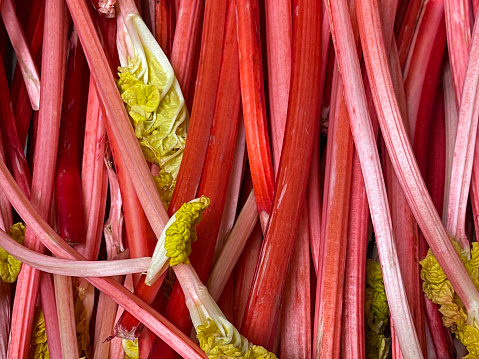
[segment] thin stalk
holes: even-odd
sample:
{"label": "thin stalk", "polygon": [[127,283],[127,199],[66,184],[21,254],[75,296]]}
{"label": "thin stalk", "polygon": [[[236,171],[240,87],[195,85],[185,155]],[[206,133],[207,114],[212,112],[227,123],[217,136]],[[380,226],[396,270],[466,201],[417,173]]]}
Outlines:
{"label": "thin stalk", "polygon": [[[398,260],[393,239],[391,220],[386,196],[386,192],[368,111],[366,105],[366,100],[357,55],[355,50],[353,33],[345,1],[327,2],[332,19],[333,39],[338,57],[339,66],[342,70],[343,82],[348,84],[345,88],[345,93],[351,120],[351,126],[363,173],[369,173],[364,179],[372,218],[381,259],[384,280],[391,313],[396,324],[399,328],[398,337],[405,356],[421,358],[422,354],[406,299],[405,289],[398,266]],[[360,15],[361,2],[357,2],[357,8],[359,28],[364,39],[362,19]],[[379,19],[375,28],[381,32]],[[384,59],[384,66],[388,68],[387,61]],[[375,95],[375,86],[371,92]],[[368,68],[368,75],[372,75]],[[392,92],[391,97],[395,96]]]}
{"label": "thin stalk", "polygon": [[406,13],[401,25],[401,29],[397,37],[398,50],[401,69],[404,69],[406,62],[414,36],[416,32],[416,26],[422,8],[425,3],[420,0],[412,0],[408,2]]}
{"label": "thin stalk", "polygon": [[271,135],[272,155],[275,173],[278,171],[286,122],[288,101],[290,85],[292,52],[292,20],[291,1],[287,0],[277,1],[267,0],[265,4],[266,38],[269,107]]}
{"label": "thin stalk", "polygon": [[172,0],[161,0],[156,2],[155,21],[155,27],[154,32],[156,35],[155,37],[166,56],[169,57],[171,53],[175,29],[175,19],[174,8]]}
{"label": "thin stalk", "polygon": [[314,357],[340,358],[340,341],[334,339],[341,334],[341,323],[343,290],[348,224],[353,147],[353,141],[350,128],[348,111],[343,93],[343,85],[341,81],[339,72],[335,65],[335,74],[337,83],[335,100],[331,102],[334,107],[330,117],[329,123],[323,205],[322,214],[323,246],[320,253],[322,266],[317,284],[316,299],[315,331],[313,347]]}
{"label": "thin stalk", "polygon": [[263,236],[261,227],[259,221],[258,221],[254,227],[241,254],[240,258],[235,268],[235,285],[234,322],[235,327],[239,327],[242,323],[247,304],[250,291],[253,281],[255,275],[256,267],[260,255]]}
{"label": "thin stalk", "polygon": [[[32,178],[31,199],[33,205],[40,213],[43,218],[49,218],[52,200],[57,151],[58,147],[58,130],[60,123],[65,63],[65,50],[66,44],[64,26],[65,7],[63,3],[47,0],[45,4],[45,34],[43,47],[41,96],[40,97],[40,108],[37,133],[37,140],[34,157],[35,165]],[[34,311],[34,306],[40,278],[40,272],[24,265],[18,279],[17,288],[13,309],[12,333],[9,351],[9,358],[24,357],[29,347]],[[26,230],[24,246],[37,251],[43,251],[43,246],[30,229]],[[45,316],[46,325],[48,326],[49,316]]]}
{"label": "thin stalk", "polygon": [[216,300],[218,300],[235,266],[238,261],[258,219],[257,211],[255,211],[255,203],[254,194],[252,190],[235,223],[235,225],[229,235],[225,245],[211,271],[206,285],[211,296]]}
{"label": "thin stalk", "polygon": [[12,0],[3,0],[0,6],[0,12],[11,43],[15,51],[18,60],[18,64],[21,68],[26,87],[30,100],[33,109],[38,111],[40,102],[40,80],[37,68],[33,57],[28,47],[24,32],[16,14]]}
{"label": "thin stalk", "polygon": [[[21,69],[18,66],[15,70],[14,77],[11,90],[13,105],[15,112],[15,117],[19,140],[22,148],[24,148],[32,115],[32,107],[28,96],[28,92],[22,77]],[[37,65],[39,62],[40,54],[43,38],[44,16],[44,0],[40,0],[33,3],[26,31],[26,34],[30,50],[33,58],[37,60]]]}
{"label": "thin stalk", "polygon": [[[175,188],[169,208],[168,213],[172,214],[178,210],[182,204],[194,198],[198,187],[205,159],[213,120],[220,70],[222,49],[224,41],[227,1],[208,0],[205,4],[201,48],[198,72],[197,85],[195,93],[188,132],[189,141],[187,141]],[[175,43],[172,50],[175,51]]]}
{"label": "thin stalk", "polygon": [[269,228],[262,249],[262,253],[248,303],[243,320],[241,331],[249,340],[270,350],[273,345],[275,329],[279,319],[280,303],[277,298],[282,298],[289,260],[293,247],[293,240],[296,234],[304,198],[313,146],[315,128],[319,105],[319,75],[321,16],[320,5],[317,1],[299,0],[295,14],[297,23],[290,95],[284,144]]}
{"label": "thin stalk", "polygon": [[310,263],[308,221],[307,210],[305,206],[302,213],[298,230],[299,234],[293,251],[291,264],[289,269],[281,315],[281,323],[280,357],[283,359],[307,359],[311,358],[311,310]]}
{"label": "thin stalk", "polygon": [[170,60],[176,76],[185,97],[185,101],[189,98],[188,94],[194,74],[194,63],[197,56],[201,30],[200,26],[204,5],[203,1],[193,0],[195,1],[182,1],[176,11],[177,19],[172,47]]}
{"label": "thin stalk", "polygon": [[[62,347],[60,329],[58,318],[58,312],[55,299],[56,295],[54,285],[53,276],[48,273],[42,272],[40,282],[40,294],[41,304],[45,321],[45,327],[49,342],[48,342],[50,357],[62,357]],[[49,322],[46,318],[53,318]]]}
{"label": "thin stalk", "polygon": [[274,185],[274,178],[267,124],[264,91],[260,36],[259,29],[259,12],[257,0],[236,0],[236,8],[238,23],[238,39],[241,91],[249,163],[251,171],[260,221],[265,234],[271,212],[273,199]]}
{"label": "thin stalk", "polygon": [[9,340],[10,329],[11,311],[11,284],[0,281],[0,355],[5,358],[7,357],[8,344]]}

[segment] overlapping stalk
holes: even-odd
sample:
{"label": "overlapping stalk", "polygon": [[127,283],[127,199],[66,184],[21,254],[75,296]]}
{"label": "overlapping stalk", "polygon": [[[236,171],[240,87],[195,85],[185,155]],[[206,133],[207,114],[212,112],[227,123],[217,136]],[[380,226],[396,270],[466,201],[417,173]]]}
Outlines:
{"label": "overlapping stalk", "polygon": [[295,31],[295,50],[293,54],[293,64],[291,88],[282,157],[269,227],[262,250],[266,254],[258,265],[256,278],[251,290],[250,296],[243,320],[241,332],[250,340],[270,350],[273,345],[275,329],[278,322],[280,306],[276,298],[282,298],[289,259],[293,246],[293,239],[296,235],[302,206],[306,189],[306,185],[314,138],[313,134],[315,129],[319,103],[319,89],[320,29],[321,17],[320,4],[315,1],[299,1],[296,15],[297,27]]}

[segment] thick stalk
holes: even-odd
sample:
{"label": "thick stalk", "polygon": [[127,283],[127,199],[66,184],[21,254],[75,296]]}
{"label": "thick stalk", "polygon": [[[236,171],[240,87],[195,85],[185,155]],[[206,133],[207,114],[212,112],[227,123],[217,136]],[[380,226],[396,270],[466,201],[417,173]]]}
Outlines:
{"label": "thick stalk", "polygon": [[274,185],[274,176],[267,125],[265,100],[264,96],[263,73],[260,32],[259,27],[259,9],[257,0],[236,0],[236,8],[238,23],[238,40],[242,103],[249,163],[251,171],[260,222],[265,234],[271,212],[273,199]]}
{"label": "thick stalk", "polygon": [[299,0],[295,14],[297,23],[290,95],[286,128],[281,161],[269,228],[262,249],[262,255],[258,265],[257,272],[243,320],[241,332],[251,341],[268,349],[272,349],[276,327],[279,318],[280,304],[283,293],[288,264],[298,226],[306,188],[307,179],[313,146],[315,128],[319,105],[319,96],[321,14],[320,5],[317,1]]}

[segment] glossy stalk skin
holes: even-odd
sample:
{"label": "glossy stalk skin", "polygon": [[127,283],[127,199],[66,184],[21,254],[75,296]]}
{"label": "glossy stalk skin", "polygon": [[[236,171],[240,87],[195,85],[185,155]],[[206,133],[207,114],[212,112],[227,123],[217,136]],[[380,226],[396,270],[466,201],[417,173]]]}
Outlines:
{"label": "glossy stalk skin", "polygon": [[[210,198],[210,204],[203,214],[203,218],[196,228],[198,241],[192,244],[192,252],[189,257],[192,264],[202,282],[206,282],[209,274],[222,217],[232,164],[239,119],[240,93],[240,88],[238,62],[238,53],[236,33],[236,18],[234,1],[229,1],[226,22],[225,39],[218,88],[218,94],[215,107],[210,141],[199,187],[197,197],[204,195]],[[191,330],[191,324],[189,314],[180,284],[176,282],[171,293],[166,310],[165,316],[186,334]],[[165,348],[156,350],[166,357],[171,350]]]}
{"label": "glossy stalk skin", "polygon": [[58,228],[62,237],[71,244],[83,243],[85,239],[85,222],[80,174],[80,168],[81,154],[83,150],[83,144],[82,140],[84,136],[89,73],[86,61],[76,33],[72,33],[69,44],[69,55],[67,67],[62,115],[60,126],[59,142],[56,171],[55,192]]}
{"label": "glossy stalk skin", "polygon": [[170,215],[177,211],[183,203],[190,201],[195,197],[201,177],[207,150],[214,114],[221,63],[221,55],[224,42],[227,2],[223,0],[207,0],[205,6],[202,39],[197,82],[198,86],[195,91],[188,134],[190,139],[186,144],[180,169],[171,202],[168,211]]}
{"label": "glossy stalk skin", "polygon": [[238,42],[242,101],[248,156],[260,221],[265,234],[271,212],[275,182],[268,133],[264,92],[263,72],[259,23],[259,9],[257,0],[236,0],[236,9],[238,21]]}
{"label": "glossy stalk skin", "polygon": [[422,0],[413,0],[408,2],[407,8],[397,39],[398,49],[401,68],[404,69],[410,50],[411,45],[413,41],[417,22],[421,11]]}
{"label": "glossy stalk skin", "polygon": [[268,231],[262,249],[262,255],[257,268],[257,274],[251,290],[240,332],[251,341],[268,349],[272,349],[276,327],[279,318],[280,302],[276,298],[282,298],[289,260],[293,247],[293,239],[297,232],[300,214],[305,194],[310,161],[312,153],[315,129],[319,106],[319,93],[321,21],[321,8],[318,1],[298,1],[297,13],[295,12],[297,27],[295,31],[295,49],[293,53],[293,63],[292,78],[284,143],[272,213]]}
{"label": "glossy stalk skin", "polygon": [[343,93],[343,85],[341,81],[339,71],[335,69],[337,79],[332,81],[337,82],[335,98],[330,102],[334,108],[330,116],[328,131],[328,143],[326,155],[326,166],[324,187],[322,232],[323,240],[323,246],[320,253],[322,266],[317,284],[316,301],[314,348],[315,357],[321,357],[340,358],[340,341],[334,339],[340,337],[341,329],[341,324],[344,275],[345,267],[348,224],[353,147],[353,140],[351,135],[348,111]]}
{"label": "glossy stalk skin", "polygon": [[[43,45],[42,76],[39,117],[34,159],[35,166],[33,170],[31,194],[31,201],[34,207],[38,209],[44,219],[49,217],[52,200],[57,152],[58,148],[58,132],[60,121],[64,76],[66,45],[64,26],[64,20],[65,8],[63,3],[50,0],[45,2],[45,40]],[[12,335],[9,350],[9,359],[25,357],[29,349],[35,302],[38,291],[40,278],[40,272],[28,266],[23,266],[18,279],[16,295],[13,310]],[[40,252],[44,250],[43,245],[29,228],[26,232],[24,245],[29,248]],[[45,317],[46,326],[49,327],[52,318]]]}
{"label": "glossy stalk skin", "polygon": [[289,268],[281,315],[281,331],[280,350],[279,357],[285,359],[307,359],[311,358],[311,331],[312,327],[311,318],[310,258],[309,247],[308,217],[306,207],[302,212],[299,227],[297,240],[292,254],[290,268]]}

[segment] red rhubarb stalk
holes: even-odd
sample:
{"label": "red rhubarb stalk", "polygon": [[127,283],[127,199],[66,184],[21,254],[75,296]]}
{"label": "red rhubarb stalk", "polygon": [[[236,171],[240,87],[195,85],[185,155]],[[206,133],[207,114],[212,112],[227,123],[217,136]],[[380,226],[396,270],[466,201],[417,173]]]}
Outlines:
{"label": "red rhubarb stalk", "polygon": [[276,298],[282,298],[289,260],[293,247],[293,240],[296,236],[305,193],[314,138],[314,134],[319,105],[319,75],[321,14],[319,2],[306,0],[298,2],[295,20],[297,24],[294,40],[293,65],[289,104],[282,158],[278,175],[277,188],[274,198],[269,229],[262,247],[262,255],[258,264],[257,275],[253,284],[242,324],[242,332],[249,340],[268,349],[272,348],[276,326],[279,318],[280,302]]}
{"label": "red rhubarb stalk", "polygon": [[265,1],[266,37],[267,63],[268,79],[268,90],[269,100],[272,154],[275,173],[278,171],[287,113],[288,100],[289,94],[291,71],[292,18],[291,3],[289,0],[276,1]]}
{"label": "red rhubarb stalk", "polygon": [[56,173],[56,185],[55,190],[59,234],[70,244],[77,244],[85,241],[85,222],[80,174],[80,165],[85,125],[86,107],[88,92],[88,68],[76,31],[73,30],[69,43],[67,72],[62,113],[62,118],[60,126],[59,143]]}
{"label": "red rhubarb stalk", "polygon": [[167,57],[170,57],[175,29],[175,21],[174,6],[172,0],[161,0],[156,2],[155,23],[155,27],[156,39],[158,43]]}
{"label": "red rhubarb stalk", "polygon": [[259,30],[259,12],[257,0],[236,0],[236,8],[238,23],[238,38],[240,73],[242,103],[249,163],[251,171],[260,221],[265,234],[271,212],[274,187],[274,179],[267,125],[265,100],[264,96],[263,73],[261,54],[261,42]]}
{"label": "red rhubarb stalk", "polygon": [[401,25],[401,29],[397,37],[398,50],[401,67],[403,70],[406,63],[407,58],[410,51],[410,47],[413,41],[414,36],[416,27],[423,2],[420,0],[413,0],[408,2],[407,7],[406,13]]}
{"label": "red rhubarb stalk", "polygon": [[[65,50],[66,42],[64,38],[64,4],[48,0],[45,5],[45,34],[43,48],[42,71],[42,78],[40,106],[37,134],[37,140],[34,156],[35,165],[32,178],[31,200],[34,207],[38,209],[43,218],[49,218],[52,199],[58,142],[58,129],[60,124],[65,60]],[[41,272],[24,265],[19,276],[13,310],[12,334],[9,351],[9,358],[24,357],[29,349],[35,302]],[[32,230],[27,228],[24,245],[28,248],[38,251],[43,251],[43,246]],[[45,315],[46,328],[57,320]]]}
{"label": "red rhubarb stalk", "polygon": [[[222,52],[224,39],[227,3],[226,1],[208,0],[205,4],[201,50],[197,82],[188,132],[189,139],[186,144],[180,169],[168,213],[172,214],[178,210],[182,204],[194,198],[198,187],[206,155],[213,118],[217,93],[217,89],[219,78]],[[175,43],[172,50],[175,51]]]}
{"label": "red rhubarb stalk", "polygon": [[306,207],[302,213],[298,230],[300,234],[297,239],[293,252],[287,279],[281,315],[281,330],[280,353],[279,357],[283,359],[307,359],[311,358],[311,299],[310,276],[310,261],[309,244],[308,219]]}

